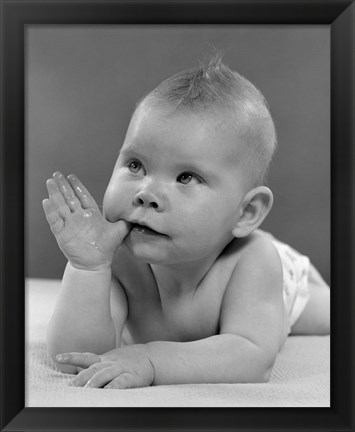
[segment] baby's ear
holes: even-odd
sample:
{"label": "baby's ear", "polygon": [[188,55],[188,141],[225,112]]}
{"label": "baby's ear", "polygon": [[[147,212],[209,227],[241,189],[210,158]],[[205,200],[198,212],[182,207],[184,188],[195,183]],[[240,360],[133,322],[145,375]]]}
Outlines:
{"label": "baby's ear", "polygon": [[273,201],[273,195],[270,189],[265,186],[259,186],[249,191],[243,199],[239,217],[236,223],[236,225],[232,232],[235,237],[240,238],[248,235],[260,226],[272,207]]}

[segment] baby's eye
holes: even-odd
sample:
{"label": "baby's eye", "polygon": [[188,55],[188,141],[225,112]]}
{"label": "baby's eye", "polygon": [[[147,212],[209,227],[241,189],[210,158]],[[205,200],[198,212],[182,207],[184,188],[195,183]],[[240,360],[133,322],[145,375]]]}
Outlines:
{"label": "baby's eye", "polygon": [[177,177],[177,182],[181,183],[182,184],[188,184],[192,182],[196,183],[200,183],[200,181],[194,174],[186,172],[184,172]]}
{"label": "baby's eye", "polygon": [[133,161],[128,164],[128,169],[133,173],[138,173],[142,167],[142,164],[140,162],[136,161]]}

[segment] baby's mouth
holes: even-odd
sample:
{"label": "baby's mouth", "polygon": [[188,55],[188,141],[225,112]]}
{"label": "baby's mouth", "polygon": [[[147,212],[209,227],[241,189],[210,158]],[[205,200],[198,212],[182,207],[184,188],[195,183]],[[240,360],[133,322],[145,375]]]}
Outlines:
{"label": "baby's mouth", "polygon": [[142,234],[153,235],[157,235],[164,236],[164,234],[160,233],[149,227],[148,226],[137,223],[132,223],[131,228],[132,231],[137,232]]}

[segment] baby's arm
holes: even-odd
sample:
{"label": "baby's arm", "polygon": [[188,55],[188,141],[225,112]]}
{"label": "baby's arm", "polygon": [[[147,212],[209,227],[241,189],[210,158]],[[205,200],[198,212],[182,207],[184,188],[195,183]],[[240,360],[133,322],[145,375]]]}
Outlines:
{"label": "baby's arm", "polygon": [[[128,231],[127,224],[123,221],[113,224],[105,220],[90,194],[76,177],[69,176],[67,181],[59,172],[46,182],[50,198],[43,201],[44,210],[49,224],[59,246],[67,258],[68,262],[63,276],[62,285],[52,318],[49,325],[47,339],[49,353],[51,357],[63,351],[88,351],[101,354],[115,347],[117,335],[111,315],[110,304],[111,287],[121,292],[120,313],[123,326],[127,311],[126,299],[121,287],[111,276],[111,265],[114,254]],[[62,369],[68,372],[75,369],[64,366]]]}
{"label": "baby's arm", "polygon": [[262,239],[251,246],[246,254],[238,262],[225,293],[220,318],[220,334],[196,341],[188,342],[177,342],[159,341],[119,348],[101,356],[85,356],[79,353],[69,354],[63,362],[85,368],[74,380],[74,384],[79,386],[86,385],[94,387],[125,388],[152,384],[264,382],[268,380],[277,354],[286,336],[286,325],[282,289],[282,271],[280,259],[273,245],[267,240]]}
{"label": "baby's arm", "polygon": [[[94,271],[88,271],[77,269],[68,263],[64,273],[60,292],[56,303],[54,312],[49,323],[47,333],[47,346],[49,355],[54,359],[57,354],[70,351],[90,352],[100,354],[107,352],[119,345],[122,331],[127,312],[127,302],[124,292],[115,279],[111,277],[111,269],[106,269]],[[114,288],[120,295],[120,303],[115,307],[120,309],[117,313],[116,326],[115,328],[111,315],[110,300],[110,293]],[[76,368],[62,367],[63,372],[76,372]]]}
{"label": "baby's arm", "polygon": [[186,343],[152,342],[148,344],[150,358],[155,368],[155,375],[154,384],[201,382],[227,382],[231,383],[252,382],[263,382],[268,380],[276,357],[285,339],[287,329],[282,290],[282,268],[279,256],[273,245],[268,239],[259,238],[248,247],[248,251],[242,256],[237,264],[225,293],[222,305],[220,319],[220,334],[198,341]]}

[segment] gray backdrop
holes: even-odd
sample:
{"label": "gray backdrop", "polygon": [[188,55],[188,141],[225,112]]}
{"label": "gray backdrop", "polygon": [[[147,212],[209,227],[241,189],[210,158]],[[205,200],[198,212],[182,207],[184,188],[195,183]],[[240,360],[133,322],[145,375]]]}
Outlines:
{"label": "gray backdrop", "polygon": [[28,277],[60,278],[66,262],[46,222],[41,203],[46,196],[45,180],[56,170],[77,174],[100,205],[120,147],[123,142],[131,113],[137,100],[168,76],[196,64],[197,60],[215,48],[223,50],[225,63],[249,79],[263,92],[270,104],[278,132],[279,148],[273,163],[269,184],[274,193],[275,201],[273,209],[263,226],[281,240],[287,242],[310,257],[329,283],[330,276],[330,26],[214,26],[142,26],[117,26],[29,26],[26,33],[26,244],[26,273]]}

